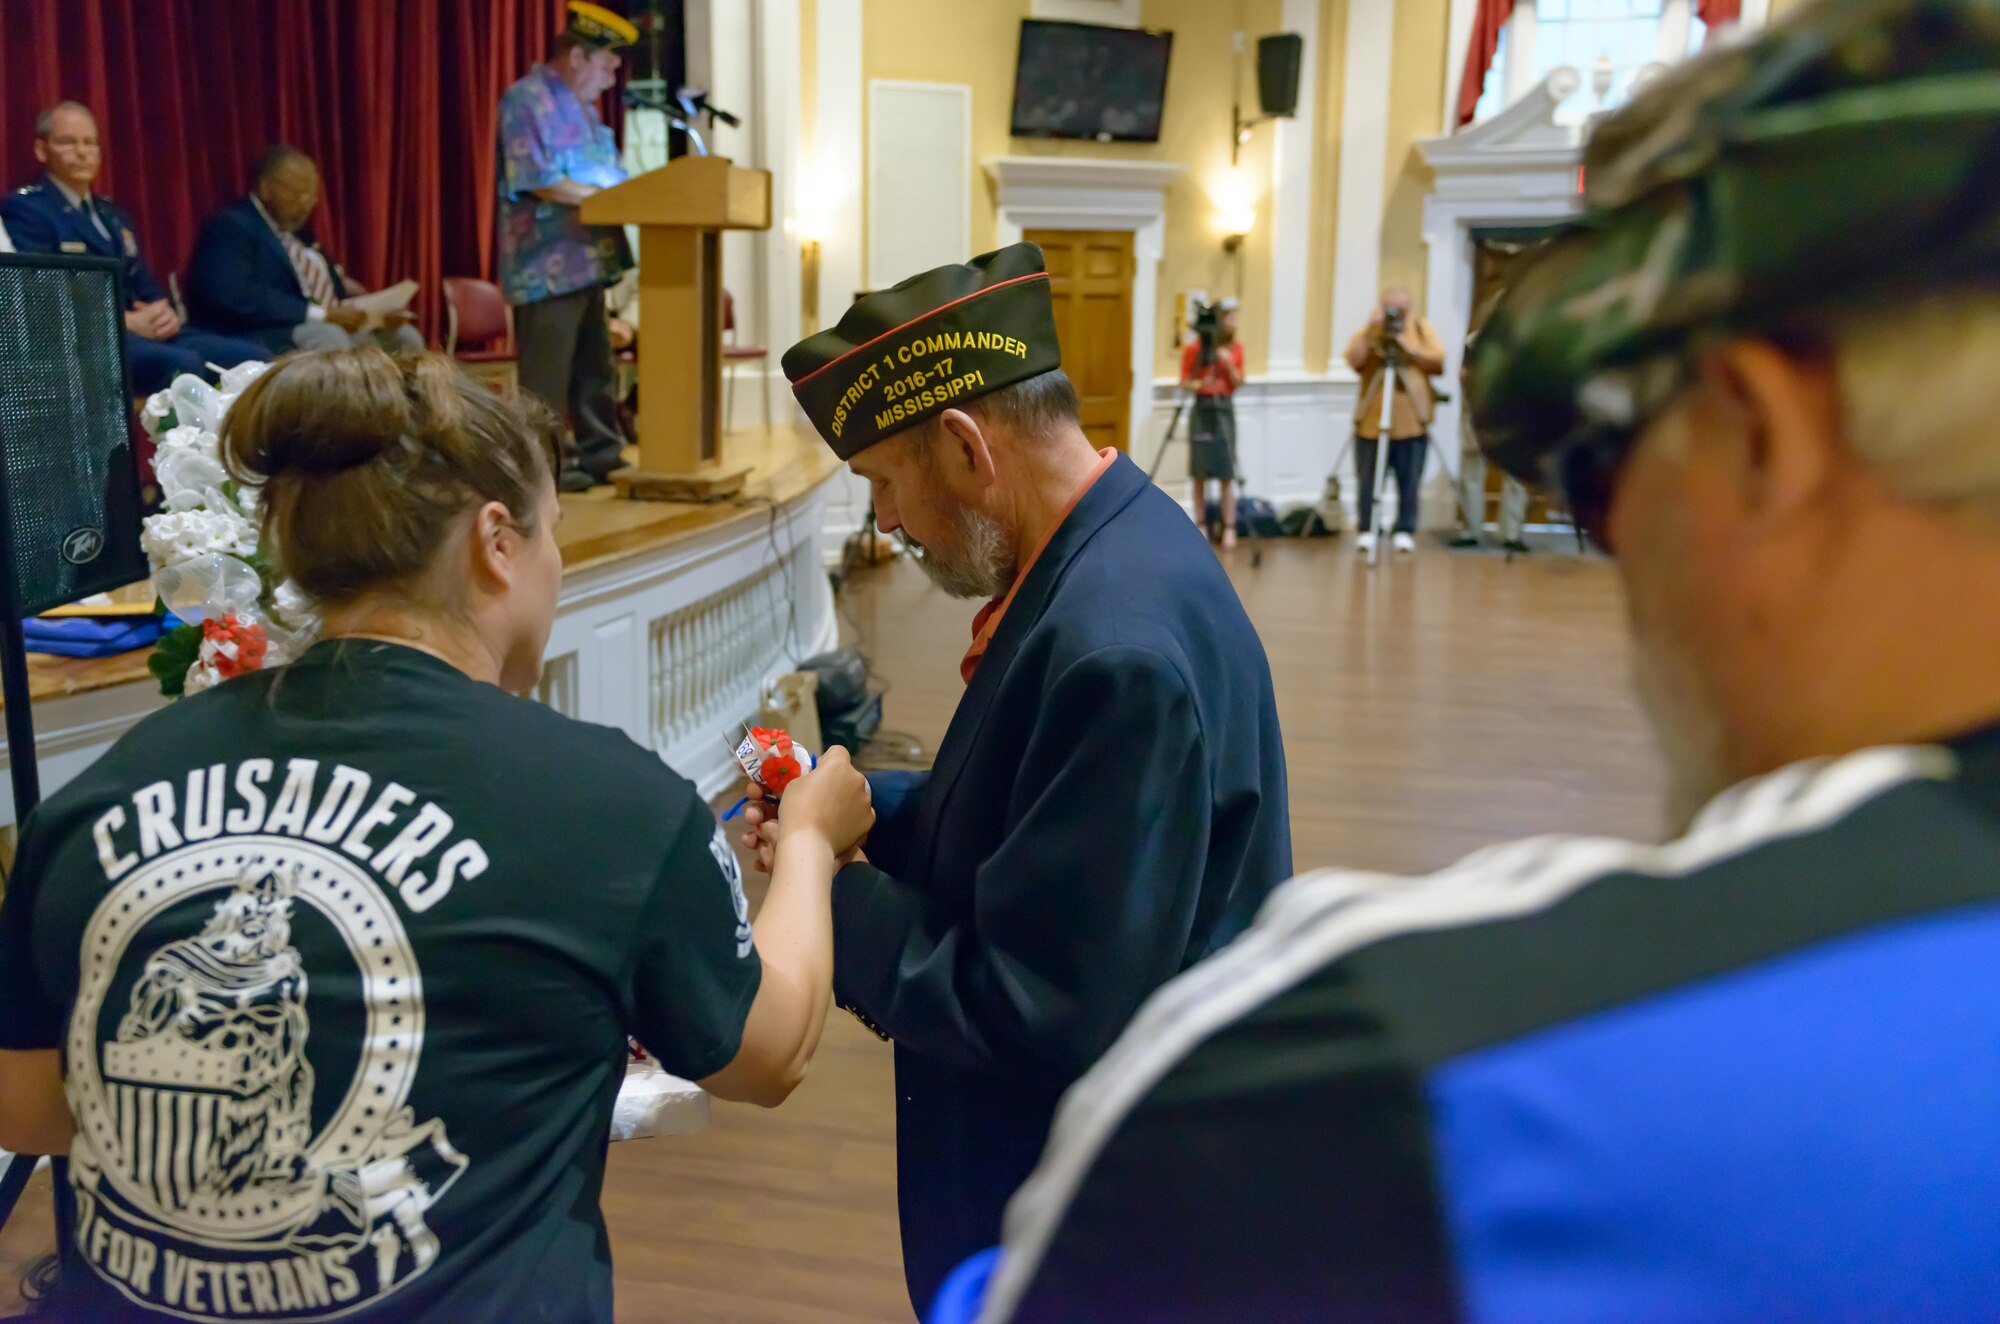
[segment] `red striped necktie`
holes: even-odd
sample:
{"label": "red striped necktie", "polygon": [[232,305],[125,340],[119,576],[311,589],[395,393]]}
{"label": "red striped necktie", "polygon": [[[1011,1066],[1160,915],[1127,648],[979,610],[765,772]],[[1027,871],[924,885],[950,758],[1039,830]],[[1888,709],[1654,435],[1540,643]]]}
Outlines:
{"label": "red striped necktie", "polygon": [[331,307],[338,299],[326,260],[301,242],[289,231],[280,231],[279,236],[306,295],[312,302],[322,307]]}

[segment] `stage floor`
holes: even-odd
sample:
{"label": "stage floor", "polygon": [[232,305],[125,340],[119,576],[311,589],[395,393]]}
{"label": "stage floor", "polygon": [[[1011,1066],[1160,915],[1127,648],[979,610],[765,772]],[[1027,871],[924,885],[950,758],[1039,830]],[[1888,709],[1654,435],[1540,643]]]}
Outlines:
{"label": "stage floor", "polygon": [[[1240,548],[1228,564],[1270,655],[1288,749],[1296,862],[1303,868],[1335,863],[1402,872],[1434,869],[1494,840],[1552,831],[1653,836],[1664,785],[1627,686],[1621,603],[1609,563],[1560,555],[1520,559],[1434,550],[1369,571],[1357,564],[1349,539],[1273,544],[1260,570]],[[709,1132],[685,1139],[613,1146],[604,1203],[613,1239],[619,1320],[637,1324],[814,1324],[911,1320],[901,1278],[895,1203],[893,1098],[890,1049],[836,1011],[808,1081],[776,1112],[717,1102]],[[935,749],[962,689],[957,673],[973,605],[946,600],[906,563],[857,571],[841,611],[891,685],[885,721]]]}

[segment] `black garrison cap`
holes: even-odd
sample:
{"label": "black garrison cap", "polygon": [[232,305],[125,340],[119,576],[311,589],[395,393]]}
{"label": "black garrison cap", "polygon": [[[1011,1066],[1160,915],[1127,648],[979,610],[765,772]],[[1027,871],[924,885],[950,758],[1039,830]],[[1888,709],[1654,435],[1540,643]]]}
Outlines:
{"label": "black garrison cap", "polygon": [[859,299],[834,327],[799,342],[783,356],[782,367],[802,408],[837,455],[844,461],[883,438],[979,396],[1061,367],[1049,282],[1040,248],[1021,242],[962,264],[940,267]]}

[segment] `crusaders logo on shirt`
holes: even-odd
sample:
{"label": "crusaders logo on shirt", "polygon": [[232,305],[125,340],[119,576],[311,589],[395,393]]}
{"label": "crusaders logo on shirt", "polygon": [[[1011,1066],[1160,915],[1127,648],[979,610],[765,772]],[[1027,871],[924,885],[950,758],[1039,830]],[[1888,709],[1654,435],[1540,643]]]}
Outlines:
{"label": "crusaders logo on shirt", "polygon": [[[68,1037],[69,1095],[79,1126],[71,1161],[79,1208],[77,1246],[92,1269],[141,1306],[192,1321],[326,1319],[373,1304],[426,1271],[441,1252],[425,1214],[468,1165],[436,1119],[419,1121],[406,1104],[423,1047],[424,1009],[418,965],[397,911],[367,871],[334,850],[277,835],[225,838],[168,852],[121,878],[94,913],[84,939],[82,978]],[[309,978],[297,944],[310,926],[317,950],[345,949],[353,968]],[[343,1024],[339,1040],[315,1041],[316,1019]]]}

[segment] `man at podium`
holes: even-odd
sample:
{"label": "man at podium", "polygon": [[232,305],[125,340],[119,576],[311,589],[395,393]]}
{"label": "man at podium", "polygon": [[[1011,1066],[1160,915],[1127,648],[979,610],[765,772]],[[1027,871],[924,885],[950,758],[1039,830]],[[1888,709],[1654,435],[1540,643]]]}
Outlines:
{"label": "man at podium", "polygon": [[620,464],[624,439],[616,414],[615,375],[603,290],[632,266],[628,245],[617,226],[586,226],[577,209],[584,199],[627,178],[612,131],[598,116],[597,100],[615,84],[619,48],[637,41],[637,29],[626,19],[586,0],[571,0],[569,26],[554,41],[548,63],[539,64],[503,94],[499,116],[498,269],[503,290],[514,311],[520,385],[570,422],[572,442],[560,479],[564,491],[579,491],[605,483]]}

